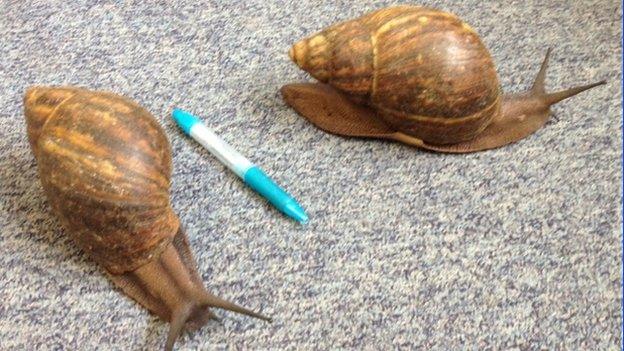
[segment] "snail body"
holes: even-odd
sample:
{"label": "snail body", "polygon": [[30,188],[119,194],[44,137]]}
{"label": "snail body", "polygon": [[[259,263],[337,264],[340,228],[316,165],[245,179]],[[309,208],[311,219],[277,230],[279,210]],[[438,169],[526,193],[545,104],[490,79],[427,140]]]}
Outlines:
{"label": "snail body", "polygon": [[77,244],[109,273],[110,279],[128,295],[164,320],[172,322],[165,349],[170,350],[183,328],[192,329],[200,327],[215,316],[209,307],[223,308],[263,319],[269,319],[217,297],[206,290],[201,280],[185,234],[169,202],[169,191],[171,172],[171,149],[164,132],[155,119],[148,111],[125,97],[106,92],[96,92],[74,87],[33,87],[26,92],[24,103],[29,141],[37,162],[40,179],[49,202],[68,232]]}
{"label": "snail body", "polygon": [[526,137],[541,127],[548,118],[552,104],[604,82],[582,86],[555,93],[545,93],[544,82],[548,53],[531,91],[514,95],[502,95],[492,56],[473,29],[457,17],[449,13],[429,8],[412,6],[398,6],[379,10],[355,19],[337,24],[295,44],[288,54],[296,64],[320,82],[316,84],[292,84],[284,86],[281,91],[285,101],[299,113],[323,130],[340,135],[394,139],[423,148],[448,152],[470,152],[498,147]]}

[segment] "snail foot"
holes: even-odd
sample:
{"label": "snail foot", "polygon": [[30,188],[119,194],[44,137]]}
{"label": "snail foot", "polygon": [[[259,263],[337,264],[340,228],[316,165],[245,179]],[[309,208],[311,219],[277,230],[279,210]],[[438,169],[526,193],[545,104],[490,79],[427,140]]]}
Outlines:
{"label": "snail foot", "polygon": [[327,84],[317,83],[296,83],[286,85],[281,88],[281,93],[286,103],[319,128],[329,133],[346,136],[380,138],[390,138],[395,131],[378,118],[372,109],[355,103],[342,93]]}

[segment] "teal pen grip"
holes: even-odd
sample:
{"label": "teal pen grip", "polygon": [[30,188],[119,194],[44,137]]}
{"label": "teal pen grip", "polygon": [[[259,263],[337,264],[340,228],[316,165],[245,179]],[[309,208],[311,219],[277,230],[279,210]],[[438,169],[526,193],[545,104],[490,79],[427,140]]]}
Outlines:
{"label": "teal pen grip", "polygon": [[298,221],[304,223],[308,221],[308,217],[298,203],[287,193],[283,190],[267,175],[258,167],[254,166],[247,170],[244,176],[244,181],[253,189],[267,199],[267,200],[281,211],[297,220]]}

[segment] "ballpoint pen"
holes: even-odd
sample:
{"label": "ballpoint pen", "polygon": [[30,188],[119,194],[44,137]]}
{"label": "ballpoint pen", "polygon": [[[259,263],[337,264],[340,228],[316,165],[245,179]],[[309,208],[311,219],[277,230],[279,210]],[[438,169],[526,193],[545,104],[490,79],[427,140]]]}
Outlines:
{"label": "ballpoint pen", "polygon": [[184,132],[202,145],[220,161],[241,178],[249,186],[264,197],[279,210],[294,219],[303,224],[308,221],[308,217],[302,208],[295,199],[282,189],[267,175],[258,167],[234,149],[198,119],[199,118],[183,110],[175,108],[172,114],[174,119]]}

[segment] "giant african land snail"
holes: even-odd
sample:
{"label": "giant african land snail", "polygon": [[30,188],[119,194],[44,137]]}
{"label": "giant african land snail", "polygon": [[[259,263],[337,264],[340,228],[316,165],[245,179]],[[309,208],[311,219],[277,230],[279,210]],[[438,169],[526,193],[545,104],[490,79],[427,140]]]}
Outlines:
{"label": "giant african land snail", "polygon": [[295,44],[290,51],[290,56],[297,65],[319,80],[323,84],[290,84],[282,88],[283,97],[295,110],[323,130],[341,135],[392,139],[427,149],[445,152],[470,152],[499,147],[524,138],[542,127],[549,117],[550,105],[605,82],[600,82],[553,93],[545,93],[544,82],[548,53],[531,89],[525,93],[506,95],[501,93],[493,61],[488,51],[472,28],[452,14],[424,7],[399,6],[382,9],[353,20],[337,24]]}
{"label": "giant african land snail", "polygon": [[108,271],[113,282],[132,298],[164,320],[172,322],[165,349],[170,351],[182,329],[197,329],[215,316],[208,308],[217,307],[268,320],[268,318],[224,300],[210,293],[205,289],[178,218],[170,206],[169,193],[171,170],[171,153],[168,141],[163,131],[151,114],[139,105],[119,95],[70,87],[51,88],[35,87],[28,90],[24,99],[29,140],[38,164],[39,175],[48,200],[77,244]]}

